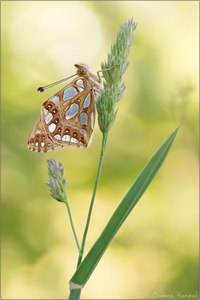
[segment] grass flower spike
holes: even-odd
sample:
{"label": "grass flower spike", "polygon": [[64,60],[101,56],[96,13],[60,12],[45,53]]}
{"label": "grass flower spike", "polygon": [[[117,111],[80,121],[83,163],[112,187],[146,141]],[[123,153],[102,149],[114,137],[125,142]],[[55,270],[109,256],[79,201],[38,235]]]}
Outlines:
{"label": "grass flower spike", "polygon": [[64,173],[64,168],[62,163],[61,162],[57,164],[55,160],[53,159],[49,159],[51,160],[47,160],[48,166],[49,181],[47,184],[49,188],[50,194],[53,198],[61,202],[65,202],[65,196],[66,180],[63,175]]}
{"label": "grass flower spike", "polygon": [[130,51],[131,44],[134,32],[136,28],[136,24],[133,20],[129,20],[122,25],[120,29],[115,42],[111,48],[111,52],[108,55],[107,61],[101,64],[102,71],[104,79],[105,79],[103,92],[100,96],[97,101],[98,121],[100,129],[103,133],[107,133],[112,126],[115,120],[116,115],[115,106],[117,102],[121,99],[124,93],[125,87],[124,83],[122,81],[122,76],[126,70],[128,65],[128,55]]}
{"label": "grass flower spike", "polygon": [[67,198],[65,189],[66,187],[66,180],[64,177],[64,167],[62,163],[60,162],[59,161],[58,165],[54,159],[49,159],[51,160],[47,160],[49,177],[49,181],[47,184],[49,188],[50,194],[52,197],[60,202],[62,202],[66,205],[72,230],[77,247],[77,248],[80,254],[80,247],[79,243],[75,229],[70,208]]}

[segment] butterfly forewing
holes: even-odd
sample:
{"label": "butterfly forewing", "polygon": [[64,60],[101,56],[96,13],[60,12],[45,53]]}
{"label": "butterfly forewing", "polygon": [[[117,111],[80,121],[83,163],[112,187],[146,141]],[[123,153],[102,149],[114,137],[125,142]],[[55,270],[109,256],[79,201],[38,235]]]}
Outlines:
{"label": "butterfly forewing", "polygon": [[74,81],[62,89],[43,103],[41,110],[41,116],[39,120],[36,124],[28,140],[28,146],[30,150],[41,152],[44,151],[44,152],[68,145],[78,147],[87,147],[91,137],[94,128],[95,116],[95,104],[96,92],[100,92],[99,88],[96,87],[94,81],[88,78],[90,77],[78,76]]}

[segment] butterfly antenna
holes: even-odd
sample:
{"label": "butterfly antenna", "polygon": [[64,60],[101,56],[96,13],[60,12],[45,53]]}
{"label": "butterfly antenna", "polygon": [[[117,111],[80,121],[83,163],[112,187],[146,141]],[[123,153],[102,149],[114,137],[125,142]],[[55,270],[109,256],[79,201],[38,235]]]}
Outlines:
{"label": "butterfly antenna", "polygon": [[78,74],[74,74],[74,75],[68,77],[52,83],[48,85],[42,87],[38,87],[37,91],[43,92],[45,90],[52,87],[65,81],[75,76],[76,75]]}

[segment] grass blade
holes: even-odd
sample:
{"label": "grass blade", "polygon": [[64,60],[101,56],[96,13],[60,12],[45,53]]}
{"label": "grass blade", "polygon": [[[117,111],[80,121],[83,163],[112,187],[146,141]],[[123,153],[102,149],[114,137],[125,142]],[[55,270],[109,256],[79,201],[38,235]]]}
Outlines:
{"label": "grass blade", "polygon": [[85,285],[98,263],[110,243],[116,234],[123,223],[145,191],[149,185],[164,161],[176,136],[178,129],[178,127],[169,137],[157,151],[150,160],[144,168],[132,186],[113,214],[111,218],[102,233],[88,253],[87,255],[74,274],[70,281],[70,286],[76,286],[78,289]]}

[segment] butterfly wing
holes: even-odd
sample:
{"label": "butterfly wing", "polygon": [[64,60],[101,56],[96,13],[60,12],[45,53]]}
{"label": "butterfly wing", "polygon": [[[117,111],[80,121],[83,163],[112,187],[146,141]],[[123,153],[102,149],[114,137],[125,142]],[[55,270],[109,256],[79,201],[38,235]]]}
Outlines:
{"label": "butterfly wing", "polygon": [[50,150],[53,150],[62,146],[57,143],[53,142],[49,135],[47,134],[42,125],[41,118],[40,118],[35,125],[28,139],[28,145],[27,145],[30,150],[36,152],[46,152]]}
{"label": "butterfly wing", "polygon": [[52,141],[62,146],[66,146],[66,145],[78,147],[87,147],[93,131],[95,118],[95,94],[92,88],[89,84],[88,79],[84,77],[79,77],[72,82],[72,83],[68,85],[46,101],[44,103],[42,106],[41,115],[41,121],[45,131],[50,137]]}

